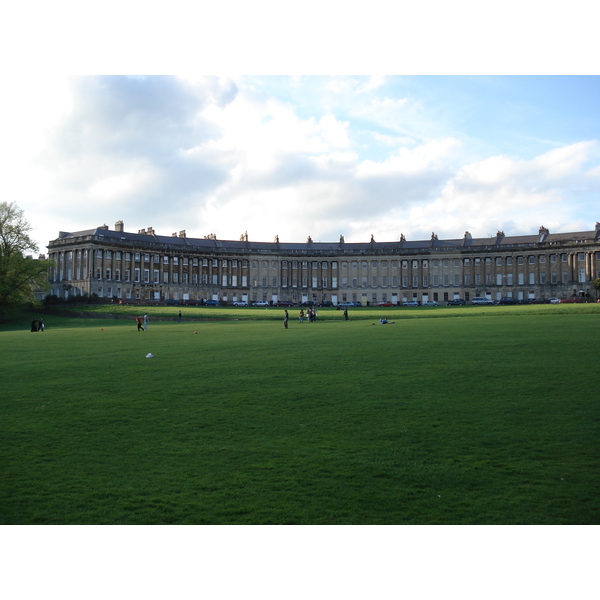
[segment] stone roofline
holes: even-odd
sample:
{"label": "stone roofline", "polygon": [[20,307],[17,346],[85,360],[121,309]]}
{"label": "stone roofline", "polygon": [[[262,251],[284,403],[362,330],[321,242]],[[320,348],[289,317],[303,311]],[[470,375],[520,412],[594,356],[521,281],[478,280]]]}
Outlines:
{"label": "stone roofline", "polygon": [[513,236],[505,236],[504,231],[498,231],[495,237],[474,238],[467,230],[462,238],[456,239],[440,240],[433,231],[429,240],[406,240],[405,234],[400,234],[399,240],[390,242],[376,242],[372,234],[369,242],[359,243],[346,242],[341,234],[338,242],[314,242],[309,234],[305,243],[281,243],[278,234],[273,242],[250,242],[246,231],[238,240],[218,240],[216,235],[212,233],[200,238],[188,238],[184,229],[169,236],[158,235],[152,227],[141,229],[137,233],[125,232],[123,221],[118,221],[113,231],[106,224],[94,229],[77,232],[59,232],[59,237],[49,242],[49,248],[72,244],[76,239],[80,242],[103,241],[111,240],[116,244],[129,246],[141,243],[146,246],[160,246],[175,249],[203,249],[224,252],[246,252],[250,251],[276,253],[282,252],[303,253],[331,253],[360,254],[409,252],[414,253],[448,252],[479,248],[483,250],[498,250],[519,247],[548,247],[600,242],[600,223],[596,222],[594,231],[551,234],[544,226],[540,227],[537,235]]}

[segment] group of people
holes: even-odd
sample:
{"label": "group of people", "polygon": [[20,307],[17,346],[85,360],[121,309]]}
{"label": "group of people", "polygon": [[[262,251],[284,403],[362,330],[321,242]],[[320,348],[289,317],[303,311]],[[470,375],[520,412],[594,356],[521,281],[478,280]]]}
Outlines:
{"label": "group of people", "polygon": [[144,331],[147,329],[149,320],[148,313],[146,313],[143,317],[139,315],[136,318],[137,330],[140,331]]}
{"label": "group of people", "polygon": [[31,332],[36,332],[40,331],[43,332],[45,327],[42,319],[41,317],[38,319],[32,319],[31,326]]}
{"label": "group of people", "polygon": [[311,308],[309,307],[306,312],[306,316],[303,309],[301,307],[299,314],[299,322],[302,323],[304,322],[305,315],[308,322],[315,322],[318,314],[316,308]]}

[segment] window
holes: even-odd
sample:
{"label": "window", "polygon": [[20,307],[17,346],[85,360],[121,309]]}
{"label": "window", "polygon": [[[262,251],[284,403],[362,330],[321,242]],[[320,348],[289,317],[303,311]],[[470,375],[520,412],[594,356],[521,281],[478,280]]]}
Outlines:
{"label": "window", "polygon": [[106,269],[106,280],[110,280],[111,278],[111,273],[110,269]]}
{"label": "window", "polygon": [[413,260],[412,263],[412,267],[413,269],[417,269],[418,267],[418,262],[417,260]]}
{"label": "window", "polygon": [[150,262],[150,256],[149,254],[145,254],[144,257],[144,262]]}
{"label": "window", "polygon": [[417,275],[413,275],[412,280],[412,287],[418,287],[418,277]]}
{"label": "window", "polygon": [[163,259],[163,263],[164,265],[168,265],[169,263],[169,258],[168,256],[164,256]]}
{"label": "window", "polygon": [[116,269],[115,272],[115,279],[116,281],[120,281],[120,269]]}
{"label": "window", "polygon": [[377,277],[375,276],[373,277],[372,278],[372,287],[377,287]]}
{"label": "window", "polygon": [[140,253],[138,252],[137,251],[134,255],[134,259],[135,261],[139,261],[140,259]]}
{"label": "window", "polygon": [[506,275],[507,280],[506,281],[507,285],[513,285],[513,275],[514,274],[510,273]]}
{"label": "window", "polygon": [[519,256],[517,261],[519,266],[524,264],[524,258],[523,256]]}
{"label": "window", "polygon": [[[107,250],[106,253],[106,257],[107,259],[111,259],[112,257],[112,252],[111,250]],[[71,258],[71,254],[69,251],[69,256],[67,257]]]}
{"label": "window", "polygon": [[507,257],[506,260],[506,262],[508,266],[512,266],[513,262],[513,258],[511,257]]}
{"label": "window", "polygon": [[179,257],[175,256],[174,258],[173,256],[173,265],[176,266],[179,264]]}
{"label": "window", "polygon": [[528,259],[528,263],[531,264],[535,264],[535,257],[533,256],[529,256]]}
{"label": "window", "polygon": [[227,275],[222,275],[222,287],[226,287],[227,285]]}
{"label": "window", "polygon": [[586,277],[585,268],[579,268],[578,271],[578,282],[582,283],[586,282]]}
{"label": "window", "polygon": [[497,257],[496,260],[496,266],[502,266],[502,259],[501,257]]}
{"label": "window", "polygon": [[121,260],[121,252],[119,251],[115,253],[115,256],[116,260]]}
{"label": "window", "polygon": [[485,264],[487,265],[491,265],[491,259],[490,257],[486,257],[485,260]]}
{"label": "window", "polygon": [[125,254],[125,259],[126,261],[130,261],[131,259],[131,253],[127,252]]}
{"label": "window", "polygon": [[150,281],[149,269],[144,269],[144,281],[145,283],[149,283]]}
{"label": "window", "polygon": [[496,277],[496,285],[502,285],[502,274],[497,274]]}
{"label": "window", "polygon": [[175,272],[173,274],[173,282],[174,284],[178,284],[179,282],[178,274],[179,273]]}
{"label": "window", "polygon": [[167,272],[163,272],[163,282],[166,284],[170,283],[169,282],[169,273]]}
{"label": "window", "polygon": [[140,270],[139,268],[135,268],[134,271],[134,282],[139,283],[140,281]]}

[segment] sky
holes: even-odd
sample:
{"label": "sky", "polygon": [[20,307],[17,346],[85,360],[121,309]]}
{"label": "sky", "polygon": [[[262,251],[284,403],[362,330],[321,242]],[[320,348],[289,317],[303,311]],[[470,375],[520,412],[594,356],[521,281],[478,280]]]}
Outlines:
{"label": "sky", "polygon": [[542,224],[552,232],[592,230],[600,216],[600,76],[414,75],[279,75],[172,75],[47,75],[21,79],[5,102],[2,147],[2,196],[23,208],[41,252],[60,231],[79,231],[123,220],[127,232],[152,227],[162,236],[185,230],[190,238],[214,234],[220,239],[236,240],[247,231],[250,241],[272,241],[277,234],[281,242],[334,241],[344,234],[346,242],[395,241],[403,234],[409,239],[428,239],[433,231],[440,239],[462,237],[467,230],[477,237],[493,236],[499,229],[510,235],[535,233]]}

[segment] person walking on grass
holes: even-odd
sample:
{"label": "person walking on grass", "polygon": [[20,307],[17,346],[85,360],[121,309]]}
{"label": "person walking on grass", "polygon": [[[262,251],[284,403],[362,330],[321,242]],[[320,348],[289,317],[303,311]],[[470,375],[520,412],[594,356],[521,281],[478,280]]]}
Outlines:
{"label": "person walking on grass", "polygon": [[36,319],[32,319],[31,326],[31,332],[36,332],[38,331],[37,326],[37,321]]}
{"label": "person walking on grass", "polygon": [[144,331],[142,323],[142,317],[138,315],[137,317],[136,315],[137,330],[140,331]]}
{"label": "person walking on grass", "polygon": [[299,322],[302,323],[303,323],[304,317],[304,312],[302,308],[301,307],[299,314]]}
{"label": "person walking on grass", "polygon": [[145,330],[147,329],[149,320],[148,313],[145,313],[143,320],[144,325],[143,328]]}
{"label": "person walking on grass", "polygon": [[178,314],[178,322],[181,323],[182,323],[182,314],[181,309]]}
{"label": "person walking on grass", "polygon": [[288,329],[288,325],[289,315],[287,309],[285,310],[284,321],[284,328],[287,329]]}
{"label": "person walking on grass", "polygon": [[347,307],[344,307],[343,314],[345,321],[347,321],[349,320],[348,311]]}

